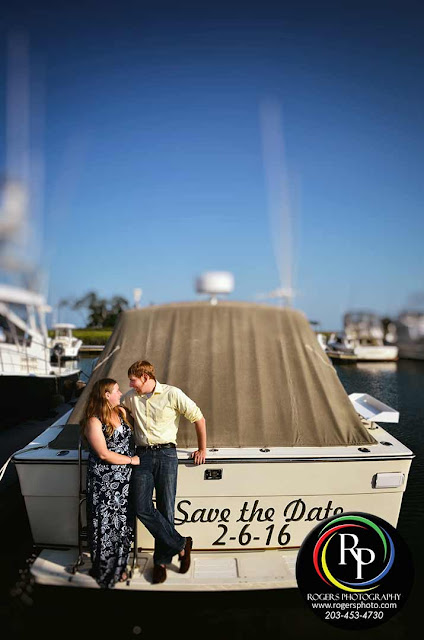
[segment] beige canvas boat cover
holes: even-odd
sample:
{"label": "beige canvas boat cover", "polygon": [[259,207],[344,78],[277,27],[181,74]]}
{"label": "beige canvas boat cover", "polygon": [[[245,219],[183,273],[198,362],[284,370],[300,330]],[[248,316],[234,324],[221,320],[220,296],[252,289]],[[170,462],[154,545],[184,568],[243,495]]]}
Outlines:
{"label": "beige canvas boat cover", "polygon": [[[118,382],[122,391],[128,391],[127,369],[135,360],[146,359],[155,365],[158,381],[179,387],[199,405],[206,419],[209,447],[330,446],[375,444],[375,440],[361,423],[330,361],[319,345],[306,317],[296,310],[265,305],[220,301],[216,306],[204,301],[156,306],[126,311],[120,314],[114,330],[103,351],[86,387],[67,423],[77,423],[81,419],[88,395],[94,382],[102,377],[111,377]],[[195,428],[186,419],[181,419],[178,434],[178,446],[197,447]]]}

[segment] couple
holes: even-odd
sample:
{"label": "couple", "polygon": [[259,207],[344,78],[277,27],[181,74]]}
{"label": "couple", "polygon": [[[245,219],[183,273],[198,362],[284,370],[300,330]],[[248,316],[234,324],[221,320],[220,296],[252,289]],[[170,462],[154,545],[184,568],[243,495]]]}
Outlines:
{"label": "couple", "polygon": [[[174,528],[174,514],[178,461],[176,449],[176,437],[181,414],[195,425],[199,449],[191,454],[195,464],[204,464],[206,453],[206,421],[197,405],[178,388],[157,382],[153,365],[146,361],[137,361],[127,370],[131,389],[123,396],[116,381],[109,378],[100,379],[94,384],[89,397],[82,422],[82,431],[90,450],[87,474],[87,511],[88,537],[92,562],[91,574],[102,588],[111,588],[118,582],[127,580],[127,564],[133,535],[134,511],[155,539],[153,583],[166,581],[166,566],[178,552],[181,574],[189,570],[192,539],[182,537]],[[156,490],[156,509],[152,501],[153,489]]]}

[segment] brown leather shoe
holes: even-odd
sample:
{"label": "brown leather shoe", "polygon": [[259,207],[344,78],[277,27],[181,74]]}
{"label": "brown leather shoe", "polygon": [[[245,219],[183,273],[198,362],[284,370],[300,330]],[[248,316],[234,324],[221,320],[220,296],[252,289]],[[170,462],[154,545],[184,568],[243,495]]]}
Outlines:
{"label": "brown leather shoe", "polygon": [[167,577],[166,568],[160,565],[155,564],[153,568],[153,577],[152,582],[155,584],[161,583],[165,581]]}
{"label": "brown leather shoe", "polygon": [[191,558],[190,558],[192,547],[193,542],[191,537],[186,537],[186,541],[184,549],[184,556],[179,555],[179,559],[180,565],[179,573],[186,573],[190,566]]}

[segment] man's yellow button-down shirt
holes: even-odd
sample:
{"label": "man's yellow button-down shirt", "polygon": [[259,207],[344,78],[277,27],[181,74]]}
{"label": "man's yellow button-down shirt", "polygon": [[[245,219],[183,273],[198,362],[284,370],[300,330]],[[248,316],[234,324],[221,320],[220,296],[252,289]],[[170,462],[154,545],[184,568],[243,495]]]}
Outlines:
{"label": "man's yellow button-down shirt", "polygon": [[144,446],[149,445],[171,443],[177,444],[177,432],[181,414],[192,423],[202,418],[202,413],[198,406],[179,388],[157,382],[153,394],[139,394],[133,389],[126,393],[121,400],[121,404],[130,411],[134,418],[134,437],[136,445]]}

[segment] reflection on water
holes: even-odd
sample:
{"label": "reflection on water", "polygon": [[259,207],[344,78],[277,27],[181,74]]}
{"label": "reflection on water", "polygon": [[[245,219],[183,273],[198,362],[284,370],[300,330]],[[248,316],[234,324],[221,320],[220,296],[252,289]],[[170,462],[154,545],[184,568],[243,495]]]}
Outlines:
{"label": "reflection on water", "polygon": [[376,374],[385,373],[392,373],[396,372],[397,368],[397,362],[357,362],[356,366],[360,370],[366,373],[372,373]]}

